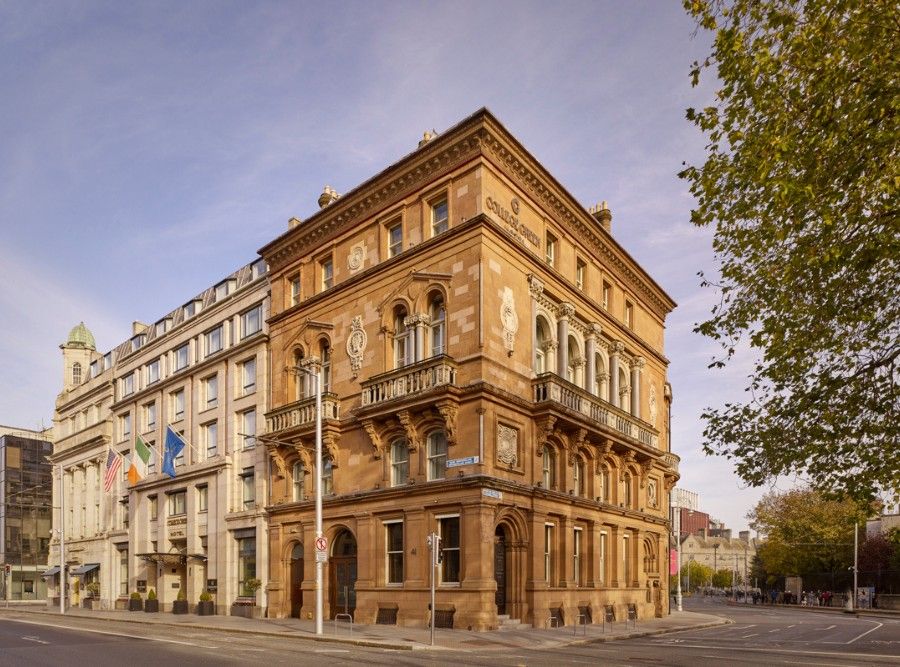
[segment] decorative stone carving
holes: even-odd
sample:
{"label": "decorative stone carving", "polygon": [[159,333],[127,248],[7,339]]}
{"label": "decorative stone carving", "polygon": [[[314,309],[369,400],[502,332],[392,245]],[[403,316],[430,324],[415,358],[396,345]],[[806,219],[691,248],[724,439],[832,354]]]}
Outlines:
{"label": "decorative stone carving", "polygon": [[550,416],[546,416],[540,425],[540,431],[537,444],[537,454],[542,457],[543,451],[543,446],[547,443],[548,439],[553,432],[556,421],[556,417]]}
{"label": "decorative stone carving", "polygon": [[655,479],[650,479],[647,486],[647,491],[648,505],[653,508],[657,507],[658,500],[657,489],[657,483]]}
{"label": "decorative stone carving", "polygon": [[409,451],[414,452],[419,450],[419,440],[418,433],[413,423],[411,415],[406,409],[397,413],[397,417],[405,432],[407,439]]}
{"label": "decorative stone carving", "polygon": [[352,247],[348,256],[348,267],[351,272],[356,272],[363,266],[364,258],[364,250],[362,245],[356,245]]}
{"label": "decorative stone carving", "polygon": [[518,463],[518,432],[516,429],[502,425],[498,425],[497,442],[497,458],[500,462],[514,468]]}
{"label": "decorative stone carving", "polygon": [[602,329],[601,325],[598,323],[589,323],[587,330],[587,338],[592,338],[599,339]]}
{"label": "decorative stone carving", "polygon": [[540,279],[533,275],[528,276],[529,287],[529,291],[534,299],[538,299],[542,296],[544,288],[544,283]]}
{"label": "decorative stone carving", "polygon": [[457,422],[458,408],[456,404],[448,401],[443,401],[436,406],[437,409],[444,421],[446,436],[447,436],[448,446],[454,446],[457,442]]}
{"label": "decorative stone carving", "polygon": [[379,434],[378,433],[374,423],[371,419],[364,419],[361,423],[372,443],[373,449],[373,455],[375,459],[381,459],[384,451],[384,446]]}
{"label": "decorative stone carving", "polygon": [[510,287],[504,287],[503,296],[500,311],[500,319],[503,327],[504,339],[504,345],[508,355],[513,356],[515,336],[518,330],[519,324],[518,318],[515,309],[513,293]]}
{"label": "decorative stone carving", "polygon": [[327,457],[331,459],[332,467],[337,468],[339,464],[337,441],[337,435],[333,433],[323,433],[322,440],[323,456],[327,455]]}
{"label": "decorative stone carving", "polygon": [[558,311],[560,319],[569,318],[575,315],[575,307],[570,303],[563,302],[559,304]]}
{"label": "decorative stone carving", "polygon": [[348,355],[350,359],[352,373],[353,377],[357,377],[361,368],[364,354],[367,343],[367,336],[362,325],[362,318],[360,315],[353,317],[351,324],[351,330],[347,340],[346,347]]}
{"label": "decorative stone carving", "polygon": [[609,350],[611,354],[623,354],[625,346],[621,341],[613,341],[609,346]]}
{"label": "decorative stone carving", "polygon": [[658,407],[656,386],[650,383],[648,401],[650,422],[653,426],[657,426]]}
{"label": "decorative stone carving", "polygon": [[277,470],[277,476],[281,478],[286,478],[287,476],[286,466],[284,458],[276,446],[269,449],[270,454],[274,463],[275,463]]}
{"label": "decorative stone carving", "polygon": [[573,441],[569,450],[569,463],[573,465],[576,461],[579,452],[583,446],[587,435],[587,430],[583,428],[579,428],[576,433]]}

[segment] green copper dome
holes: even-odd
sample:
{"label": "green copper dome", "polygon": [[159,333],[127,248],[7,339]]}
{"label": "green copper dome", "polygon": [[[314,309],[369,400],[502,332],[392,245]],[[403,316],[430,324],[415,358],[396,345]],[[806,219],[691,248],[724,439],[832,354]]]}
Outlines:
{"label": "green copper dome", "polygon": [[88,348],[92,350],[96,350],[95,340],[92,334],[86,327],[82,321],[69,332],[66,346],[83,347]]}

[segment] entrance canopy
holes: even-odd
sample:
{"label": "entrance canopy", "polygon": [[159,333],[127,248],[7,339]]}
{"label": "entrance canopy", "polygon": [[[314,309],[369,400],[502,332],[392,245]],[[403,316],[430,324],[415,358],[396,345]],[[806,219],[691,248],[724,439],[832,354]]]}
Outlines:
{"label": "entrance canopy", "polygon": [[42,578],[50,577],[58,574],[60,570],[60,566],[55,566],[41,574]]}
{"label": "entrance canopy", "polygon": [[100,563],[89,563],[80,566],[71,571],[70,574],[75,575],[81,575],[86,574],[100,567]]}
{"label": "entrance canopy", "polygon": [[187,559],[192,559],[206,561],[208,557],[204,554],[185,554],[178,552],[147,552],[136,554],[136,556],[143,559],[148,562],[158,563],[171,566],[186,564]]}

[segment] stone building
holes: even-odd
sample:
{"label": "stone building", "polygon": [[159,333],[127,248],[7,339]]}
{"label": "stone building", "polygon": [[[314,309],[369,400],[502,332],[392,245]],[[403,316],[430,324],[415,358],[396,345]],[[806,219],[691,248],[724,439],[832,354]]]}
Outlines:
{"label": "stone building", "polygon": [[678,477],[678,458],[669,449],[664,322],[675,303],[614,239],[607,205],[584,209],[490,113],[483,109],[439,136],[426,135],[418,149],[341,197],[327,186],[317,212],[260,249],[270,271],[271,408],[266,416],[266,445],[272,459],[269,507],[269,616],[312,616],[315,596],[314,461],[315,399],[309,373],[320,366],[323,376],[324,536],[328,539],[325,596],[327,614],[350,611],[360,623],[426,624],[431,569],[426,538],[432,531],[441,537],[435,624],[480,629],[496,628],[510,617],[541,627],[552,617],[567,625],[582,615],[597,623],[607,605],[622,619],[632,604],[640,618],[667,613],[668,492]]}
{"label": "stone building", "polygon": [[[64,388],[56,401],[54,463],[63,472],[62,486],[56,472],[53,497],[63,501],[70,602],[77,604],[93,581],[100,585],[95,595],[104,609],[125,601],[130,593],[156,591],[162,610],[169,610],[181,590],[194,605],[204,589],[212,591],[220,614],[236,601],[265,607],[265,591],[258,593],[247,583],[260,576],[266,559],[265,518],[263,507],[266,457],[263,448],[256,446],[257,422],[267,407],[268,369],[267,325],[268,297],[265,263],[257,259],[149,326],[135,321],[130,338],[101,356],[89,331],[80,323],[63,346]],[[168,427],[189,443],[175,463],[176,477],[161,474],[161,456]],[[139,437],[151,452],[146,476],[132,484],[126,475]],[[111,450],[122,456],[122,466],[107,493],[105,485],[107,459]],[[51,563],[59,561],[59,538],[54,539]]]}
{"label": "stone building", "polygon": [[735,573],[735,581],[740,584],[754,585],[747,577],[752,568],[753,560],[758,548],[758,540],[750,538],[750,531],[740,531],[738,539],[733,538],[730,528],[723,530],[721,535],[711,537],[705,529],[701,529],[684,537],[681,544],[682,565],[694,561],[710,568],[714,572],[726,569]]}

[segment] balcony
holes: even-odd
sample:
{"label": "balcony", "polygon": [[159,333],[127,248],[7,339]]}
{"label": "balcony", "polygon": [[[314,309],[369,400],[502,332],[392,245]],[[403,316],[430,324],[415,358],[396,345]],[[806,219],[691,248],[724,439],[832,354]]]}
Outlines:
{"label": "balcony", "polygon": [[[273,433],[290,429],[296,429],[314,426],[316,417],[316,397],[304,398],[266,413],[266,427],[267,433]],[[322,395],[322,416],[323,420],[331,419],[336,420],[340,418],[340,402],[337,395],[329,392]]]}
{"label": "balcony", "polygon": [[663,461],[667,467],[677,474],[679,474],[679,468],[680,458],[678,455],[671,453],[663,453]]}
{"label": "balcony", "polygon": [[655,430],[637,418],[613,406],[609,403],[552,373],[546,373],[537,377],[533,382],[533,398],[536,403],[550,401],[560,404],[568,409],[586,416],[592,421],[600,423],[621,434],[638,441],[649,447],[658,448],[658,435]]}
{"label": "balcony", "polygon": [[443,386],[455,386],[457,369],[455,362],[449,356],[441,355],[373,377],[362,383],[361,404],[363,408],[376,405]]}

